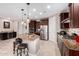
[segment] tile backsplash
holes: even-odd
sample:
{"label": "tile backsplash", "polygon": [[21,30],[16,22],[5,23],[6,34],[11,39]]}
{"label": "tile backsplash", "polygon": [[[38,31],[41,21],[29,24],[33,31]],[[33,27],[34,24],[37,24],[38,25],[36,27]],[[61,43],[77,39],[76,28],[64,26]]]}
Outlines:
{"label": "tile backsplash", "polygon": [[70,28],[68,31],[71,33],[75,33],[79,35],[79,28]]}

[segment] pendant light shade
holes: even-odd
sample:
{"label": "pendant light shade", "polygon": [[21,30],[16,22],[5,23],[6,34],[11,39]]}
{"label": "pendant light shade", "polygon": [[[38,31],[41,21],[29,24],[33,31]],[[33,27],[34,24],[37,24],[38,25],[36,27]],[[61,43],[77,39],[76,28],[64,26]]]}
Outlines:
{"label": "pendant light shade", "polygon": [[[23,13],[25,11],[24,9],[21,9],[22,12],[22,22],[21,22],[22,25],[27,26],[29,23],[30,22],[30,18],[29,18],[29,5],[30,5],[30,3],[26,3],[27,4],[27,10],[26,11],[27,11],[27,14],[26,13]],[[26,21],[23,20],[24,19],[23,16],[26,16]],[[26,15],[27,15],[27,16]]]}

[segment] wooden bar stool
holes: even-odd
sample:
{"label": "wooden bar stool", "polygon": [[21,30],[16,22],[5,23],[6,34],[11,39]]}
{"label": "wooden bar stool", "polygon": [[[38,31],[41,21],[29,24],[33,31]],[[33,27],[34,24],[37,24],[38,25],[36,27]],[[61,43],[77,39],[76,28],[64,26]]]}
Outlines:
{"label": "wooden bar stool", "polygon": [[22,43],[22,39],[20,38],[16,38],[14,42],[13,43],[13,53],[14,55],[17,48],[17,46],[21,44]]}
{"label": "wooden bar stool", "polygon": [[17,57],[19,54],[21,57],[23,53],[26,54],[26,48],[27,50],[27,57],[28,55],[28,47],[27,43],[23,43],[19,45],[18,44],[17,51]]}

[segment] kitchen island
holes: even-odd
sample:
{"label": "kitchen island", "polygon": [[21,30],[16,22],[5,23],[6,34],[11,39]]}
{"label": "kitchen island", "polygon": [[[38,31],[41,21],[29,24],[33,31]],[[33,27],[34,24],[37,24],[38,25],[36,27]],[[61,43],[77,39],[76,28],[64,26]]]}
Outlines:
{"label": "kitchen island", "polygon": [[64,39],[63,42],[64,43],[63,50],[63,55],[66,56],[66,55],[69,56],[79,56],[79,45],[77,45],[75,40]]}
{"label": "kitchen island", "polygon": [[79,56],[79,45],[77,45],[75,40],[73,39],[66,39],[62,36],[58,35],[58,41],[57,39],[58,45],[58,46],[60,50],[62,56]]}
{"label": "kitchen island", "polygon": [[27,43],[28,45],[28,46],[29,52],[28,50],[29,55],[36,55],[39,49],[39,43],[40,37],[38,35],[34,34],[22,34],[17,37],[22,38],[23,42],[23,43]]}

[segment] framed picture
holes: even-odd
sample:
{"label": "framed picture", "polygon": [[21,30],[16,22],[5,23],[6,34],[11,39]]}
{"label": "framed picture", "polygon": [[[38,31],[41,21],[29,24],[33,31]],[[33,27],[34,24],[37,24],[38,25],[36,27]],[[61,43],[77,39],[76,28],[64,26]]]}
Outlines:
{"label": "framed picture", "polygon": [[10,22],[6,22],[5,20],[4,24],[4,28],[10,28]]}

